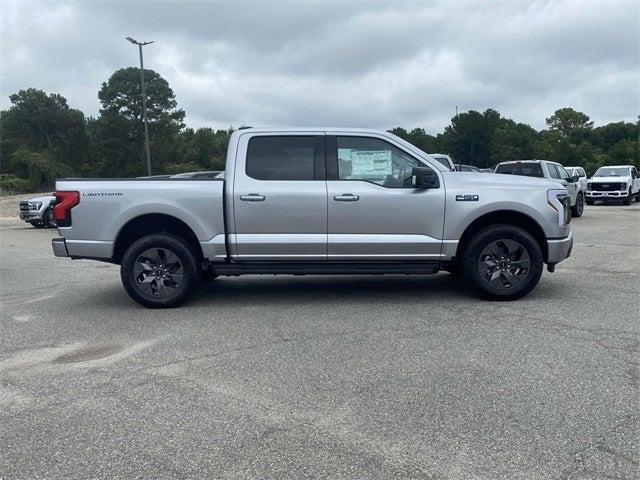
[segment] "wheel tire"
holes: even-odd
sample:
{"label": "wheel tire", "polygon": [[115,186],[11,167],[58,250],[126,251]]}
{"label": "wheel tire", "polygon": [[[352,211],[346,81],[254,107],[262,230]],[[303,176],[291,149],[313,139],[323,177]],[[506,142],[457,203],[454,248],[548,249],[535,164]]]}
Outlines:
{"label": "wheel tire", "polygon": [[582,216],[584,209],[584,198],[582,193],[577,194],[576,203],[572,208],[571,206],[571,213],[572,217],[576,217],[578,218]]}
{"label": "wheel tire", "polygon": [[55,221],[53,216],[53,212],[51,208],[49,208],[44,212],[43,217],[43,224],[45,228],[57,228],[57,225]]}
{"label": "wheel tire", "polygon": [[[542,274],[544,263],[542,252],[536,240],[524,229],[512,225],[502,224],[487,226],[475,234],[463,247],[463,269],[465,276],[483,298],[504,301],[513,300],[523,297],[535,288]],[[495,267],[490,270],[486,267],[493,262],[493,257],[496,257]],[[499,255],[487,254],[488,251],[494,251],[494,246],[496,251],[501,250]],[[519,280],[518,284],[511,283],[510,279]],[[507,260],[501,260],[503,253]],[[506,270],[502,271],[500,265],[504,266]],[[494,277],[497,270],[498,276]],[[505,252],[504,247],[508,247]],[[517,273],[521,270],[525,272]]]}
{"label": "wheel tire", "polygon": [[627,206],[631,204],[632,198],[632,193],[630,188],[627,197],[623,199],[623,204]]}
{"label": "wheel tire", "polygon": [[594,200],[587,199],[586,202],[586,204],[590,206],[594,205]]}
{"label": "wheel tire", "polygon": [[640,192],[636,195],[635,200],[635,202],[640,202]]}
{"label": "wheel tire", "polygon": [[[153,234],[141,238],[132,244],[124,254],[121,264],[121,279],[125,289],[132,299],[141,305],[150,308],[171,308],[183,303],[194,290],[199,281],[198,256],[193,247],[181,238],[170,234]],[[165,273],[166,278],[162,278],[163,268]]]}

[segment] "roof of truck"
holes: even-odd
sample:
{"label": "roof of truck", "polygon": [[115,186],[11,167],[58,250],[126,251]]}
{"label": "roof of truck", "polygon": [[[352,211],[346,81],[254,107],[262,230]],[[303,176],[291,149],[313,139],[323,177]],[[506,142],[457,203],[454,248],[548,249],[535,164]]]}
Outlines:
{"label": "roof of truck", "polygon": [[393,135],[392,133],[384,130],[366,128],[348,127],[324,127],[318,126],[316,127],[245,127],[238,130],[243,133],[252,132],[250,131],[258,132],[262,131],[271,132],[315,132],[322,131],[345,132],[370,133],[382,133],[386,135]]}

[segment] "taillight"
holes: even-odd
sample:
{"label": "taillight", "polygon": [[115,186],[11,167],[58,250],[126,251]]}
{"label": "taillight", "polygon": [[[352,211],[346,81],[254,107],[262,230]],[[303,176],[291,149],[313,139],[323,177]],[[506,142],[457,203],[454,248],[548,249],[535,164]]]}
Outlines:
{"label": "taillight", "polygon": [[71,226],[71,209],[75,206],[79,204],[80,198],[79,192],[75,191],[56,191],[54,194],[57,202],[54,208],[54,216],[57,226],[62,227],[66,227]]}

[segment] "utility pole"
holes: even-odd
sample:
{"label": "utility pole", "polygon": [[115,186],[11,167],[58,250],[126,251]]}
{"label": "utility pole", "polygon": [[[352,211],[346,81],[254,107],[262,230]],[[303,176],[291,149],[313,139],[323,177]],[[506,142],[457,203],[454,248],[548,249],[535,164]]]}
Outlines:
{"label": "utility pole", "polygon": [[144,74],[143,56],[142,47],[155,42],[152,41],[148,42],[138,42],[130,37],[126,37],[127,40],[133,44],[137,45],[139,49],[140,67],[141,87],[143,110],[144,131],[145,139],[145,149],[146,157],[147,175],[150,176],[152,175],[151,171],[150,152],[148,128],[148,122],[146,104],[146,96]]}

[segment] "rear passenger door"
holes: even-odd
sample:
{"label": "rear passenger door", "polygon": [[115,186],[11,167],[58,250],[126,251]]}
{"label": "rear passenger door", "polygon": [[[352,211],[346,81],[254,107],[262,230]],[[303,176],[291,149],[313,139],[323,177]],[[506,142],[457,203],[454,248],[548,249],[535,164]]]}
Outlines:
{"label": "rear passenger door", "polygon": [[325,132],[305,132],[301,133],[272,134],[248,133],[240,136],[233,180],[233,226],[230,237],[233,243],[232,258],[242,261],[324,261],[327,257],[327,192],[324,169]]}

